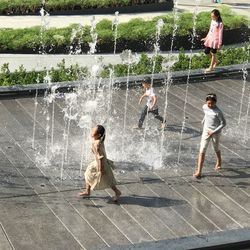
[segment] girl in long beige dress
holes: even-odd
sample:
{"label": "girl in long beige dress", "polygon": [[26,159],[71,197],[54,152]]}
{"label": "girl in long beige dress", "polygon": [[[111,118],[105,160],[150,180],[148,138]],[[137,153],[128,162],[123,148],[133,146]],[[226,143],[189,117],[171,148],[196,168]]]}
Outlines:
{"label": "girl in long beige dress", "polygon": [[106,155],[104,143],[105,139],[105,128],[101,125],[97,125],[96,127],[92,128],[91,133],[93,140],[91,149],[96,159],[88,165],[85,172],[85,176],[86,190],[83,192],[79,193],[80,196],[85,197],[91,196],[90,195],[91,190],[102,190],[107,188],[111,188],[115,192],[115,196],[113,197],[113,201],[117,201],[121,195],[121,191],[117,189],[116,184],[117,184],[113,174],[114,165],[113,162],[108,159]]}

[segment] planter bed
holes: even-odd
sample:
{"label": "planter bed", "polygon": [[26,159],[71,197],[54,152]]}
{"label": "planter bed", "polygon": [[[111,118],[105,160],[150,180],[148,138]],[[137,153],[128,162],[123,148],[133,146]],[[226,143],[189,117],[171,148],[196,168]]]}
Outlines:
{"label": "planter bed", "polygon": [[[152,52],[154,48],[154,40],[150,39],[144,40],[119,40],[118,38],[116,52],[119,53],[124,50],[129,49],[134,52]],[[230,45],[247,42],[249,41],[250,31],[248,27],[244,27],[224,31],[224,36],[223,45]],[[184,36],[176,36],[174,42],[174,50],[177,51],[181,48],[187,50],[191,49],[192,45],[190,41],[192,36],[186,35]],[[97,54],[109,53],[113,53],[114,47],[114,41],[104,41],[97,43],[96,50]],[[57,46],[49,46],[45,47],[44,52],[48,54],[68,54],[70,50],[70,45],[61,45]],[[39,48],[37,47],[32,48],[24,47],[21,49],[14,50],[10,49],[3,49],[0,44],[0,54],[3,53],[29,54],[39,53]],[[162,36],[160,40],[160,50],[164,52],[165,51],[169,51],[171,46],[171,36]],[[205,34],[201,34],[194,39],[193,49],[202,49],[203,46],[200,40]],[[86,42],[81,44],[81,50],[84,55],[89,52],[89,46]],[[77,44],[72,44],[73,48],[73,52]]]}
{"label": "planter bed", "polygon": [[[104,14],[112,14],[118,11],[121,13],[131,13],[150,12],[167,11],[171,11],[173,7],[173,0],[165,0],[161,1],[155,0],[150,0],[146,1],[135,1],[131,3],[118,3],[113,3],[113,7],[111,4],[101,7],[96,6],[90,7],[92,6],[86,7],[77,3],[72,6],[68,6],[60,5],[54,6],[48,4],[44,6],[45,10],[51,14],[49,15],[81,15]],[[40,10],[42,6],[38,3],[31,6],[26,5],[20,6],[15,6],[7,8],[0,9],[0,15],[40,15]]]}
{"label": "planter bed", "polygon": [[[74,53],[76,48],[81,48],[81,53],[87,53],[90,49],[89,44],[92,40],[90,31],[91,29],[89,25],[81,26],[78,24],[74,24],[63,28],[51,28],[46,30],[39,27],[33,27],[22,29],[0,29],[0,53],[46,53],[53,54],[57,53],[62,54]],[[164,23],[161,30],[161,35],[159,43],[161,51],[169,51],[173,32],[173,26],[174,20],[173,15],[169,14],[156,17],[148,21],[138,18],[133,19],[126,23],[120,23],[117,30],[117,54],[126,49],[130,49],[134,52],[152,52],[154,48],[157,24],[161,18]],[[192,13],[182,13],[179,15],[177,32],[174,41],[174,50],[179,50],[181,47],[187,50],[191,48],[200,50],[203,46],[200,40],[207,34],[210,22],[210,12],[202,12],[197,15],[196,30],[196,37],[191,45],[193,29],[193,17]],[[236,15],[228,9],[222,11],[224,25],[223,44],[226,45],[248,42],[250,34],[249,23],[249,19],[243,16]],[[97,35],[96,53],[113,53],[114,49],[114,30],[112,26],[112,21],[105,19],[97,23],[95,31]]]}
{"label": "planter bed", "polygon": [[[0,66],[0,85],[8,86],[15,85],[25,85],[31,83],[38,82],[42,83],[47,73],[46,69],[38,71],[34,70],[28,71],[21,65],[19,68],[12,72],[10,72],[8,62]],[[49,72],[52,82],[69,81],[73,81],[79,79],[83,79],[90,76],[90,72],[88,68],[75,64],[66,67],[64,58],[57,66],[50,69]],[[143,52],[138,60],[130,65],[131,71],[131,77],[133,76],[152,73],[154,64],[154,73],[166,72],[165,61],[167,64],[169,59],[159,55],[155,57],[150,57]],[[209,58],[203,53],[194,54],[190,63],[190,56],[182,51],[180,51],[177,60],[176,56],[170,59],[170,61],[175,61],[171,68],[174,71],[180,71],[189,69],[203,69],[209,66]],[[244,64],[250,60],[250,56],[247,52],[249,48],[246,46],[243,48],[237,48],[223,49],[218,52],[219,64],[218,66],[225,66],[237,64]],[[114,64],[103,65],[98,75],[100,78],[108,78],[110,75],[110,69],[112,67],[115,77],[123,77],[127,75],[128,65],[123,63],[118,64]]]}

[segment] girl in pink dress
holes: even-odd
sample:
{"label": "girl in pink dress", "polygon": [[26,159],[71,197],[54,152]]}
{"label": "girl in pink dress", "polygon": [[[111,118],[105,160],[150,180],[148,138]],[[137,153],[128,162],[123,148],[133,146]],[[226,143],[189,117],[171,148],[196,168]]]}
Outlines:
{"label": "girl in pink dress", "polygon": [[210,66],[205,71],[205,72],[209,72],[213,71],[216,66],[218,62],[216,56],[217,50],[221,48],[222,43],[223,31],[223,25],[221,16],[219,10],[215,9],[211,12],[211,22],[209,31],[206,37],[200,40],[204,42],[205,48],[205,54],[209,56],[211,60]]}

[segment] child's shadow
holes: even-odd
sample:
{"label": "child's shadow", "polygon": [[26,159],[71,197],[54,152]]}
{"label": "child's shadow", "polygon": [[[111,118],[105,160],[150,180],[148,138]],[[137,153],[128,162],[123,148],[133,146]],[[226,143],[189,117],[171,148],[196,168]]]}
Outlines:
{"label": "child's shadow", "polygon": [[[132,195],[130,196],[121,196],[118,201],[117,204],[120,205],[136,205],[146,207],[153,207],[157,208],[174,206],[181,205],[185,204],[187,202],[183,200],[166,199],[168,198],[159,197],[143,196],[136,195]],[[111,200],[109,200],[108,203],[115,203]]]}
{"label": "child's shadow", "polygon": [[[197,130],[187,127],[184,127],[183,129],[183,133],[191,135],[189,138],[193,138],[198,137],[201,135],[201,132]],[[182,129],[182,126],[180,125],[167,125],[165,129],[163,130],[177,133],[181,133]],[[187,137],[186,139],[188,139]]]}
{"label": "child's shadow", "polygon": [[122,171],[126,171],[143,170],[152,170],[152,166],[149,165],[144,163],[140,163],[125,161],[118,161],[120,162],[115,162],[115,169]]}

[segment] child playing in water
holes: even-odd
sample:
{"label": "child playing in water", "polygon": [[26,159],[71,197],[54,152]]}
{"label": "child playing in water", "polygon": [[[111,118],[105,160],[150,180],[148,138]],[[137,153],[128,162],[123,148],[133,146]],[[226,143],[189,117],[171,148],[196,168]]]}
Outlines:
{"label": "child playing in water", "polygon": [[210,65],[205,71],[205,73],[210,72],[214,70],[218,62],[216,55],[217,52],[220,48],[222,44],[223,29],[223,25],[221,16],[219,10],[215,9],[211,12],[211,22],[209,31],[206,37],[200,40],[204,42],[205,48],[205,54],[208,55],[211,60]]}
{"label": "child playing in water", "polygon": [[203,111],[205,115],[203,120],[202,123],[204,124],[200,147],[200,150],[198,158],[198,163],[197,170],[194,174],[194,177],[199,178],[201,178],[201,174],[203,165],[205,158],[205,154],[210,141],[211,139],[213,144],[213,145],[217,158],[217,162],[215,166],[215,170],[219,170],[221,167],[221,152],[219,146],[220,139],[221,133],[222,128],[226,126],[226,121],[221,110],[216,106],[217,99],[216,94],[211,93],[206,96],[206,104],[203,105]]}
{"label": "child playing in water", "polygon": [[142,111],[141,116],[138,123],[138,126],[134,128],[142,128],[143,123],[147,114],[150,113],[152,113],[156,119],[160,120],[162,124],[162,128],[166,127],[165,126],[165,122],[162,116],[159,115],[159,113],[157,103],[157,97],[152,86],[151,85],[151,79],[148,77],[147,77],[144,79],[142,84],[145,91],[145,93],[141,96],[139,100],[139,104],[141,103],[144,97],[147,97],[147,102]]}
{"label": "child playing in water", "polygon": [[91,196],[90,195],[91,190],[102,190],[107,188],[111,188],[115,192],[115,196],[112,198],[114,202],[118,201],[119,197],[121,196],[121,192],[117,189],[116,184],[117,184],[112,171],[114,168],[113,162],[107,159],[104,143],[105,139],[105,128],[101,125],[97,125],[96,127],[92,128],[91,135],[93,139],[92,147],[92,151],[95,157],[95,161],[91,162],[88,166],[85,172],[85,176],[86,190],[83,192],[79,193],[80,196],[85,197]]}

